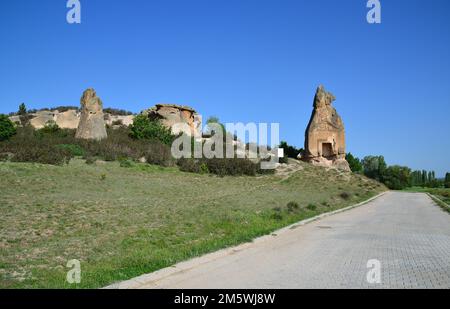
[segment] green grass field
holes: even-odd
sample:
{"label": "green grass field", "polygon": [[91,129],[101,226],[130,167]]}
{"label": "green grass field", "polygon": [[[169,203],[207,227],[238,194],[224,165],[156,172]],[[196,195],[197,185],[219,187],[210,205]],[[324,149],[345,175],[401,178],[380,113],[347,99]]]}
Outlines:
{"label": "green grass field", "polygon": [[[257,177],[222,177],[184,173],[175,168],[164,168],[143,164],[135,164],[130,168],[121,168],[117,162],[89,165],[78,159],[63,167],[23,163],[0,163],[0,288],[96,288],[157,270],[187,259],[216,250],[248,241],[303,219],[363,201],[387,189],[381,185],[360,175],[342,174],[334,170],[328,170],[301,163],[304,169],[287,176],[270,175]],[[80,259],[82,270],[82,282],[77,285],[70,285],[66,282],[67,260]],[[298,202],[299,208],[286,207],[289,202]]]}

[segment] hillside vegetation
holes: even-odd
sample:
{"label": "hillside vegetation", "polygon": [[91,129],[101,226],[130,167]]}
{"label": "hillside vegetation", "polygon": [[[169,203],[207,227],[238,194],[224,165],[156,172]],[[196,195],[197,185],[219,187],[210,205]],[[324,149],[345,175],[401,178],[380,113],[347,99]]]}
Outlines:
{"label": "hillside vegetation", "polygon": [[[148,164],[111,162],[98,161],[88,166],[83,159],[72,159],[68,165],[57,166],[28,163],[0,162],[0,210],[0,288],[97,288],[172,265],[180,261],[222,248],[248,241],[300,220],[360,202],[385,190],[384,186],[361,175],[341,173],[335,170],[328,170],[301,163],[293,171],[277,175],[220,177],[209,174],[195,174],[182,172],[176,167],[162,167]],[[79,285],[70,285],[66,282],[67,262],[73,259],[81,260],[82,279]]]}

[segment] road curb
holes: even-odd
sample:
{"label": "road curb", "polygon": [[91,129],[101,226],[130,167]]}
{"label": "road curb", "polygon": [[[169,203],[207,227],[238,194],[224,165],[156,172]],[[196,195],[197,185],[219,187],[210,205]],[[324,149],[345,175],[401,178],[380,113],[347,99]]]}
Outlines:
{"label": "road curb", "polygon": [[[428,193],[427,191],[426,194],[433,200],[435,201],[433,202],[437,202],[435,200],[439,201],[441,203],[447,207],[449,209],[450,209],[450,205],[449,205],[445,202],[440,199],[432,194]],[[441,207],[440,205],[437,206]]]}
{"label": "road curb", "polygon": [[157,282],[167,277],[177,273],[188,271],[188,270],[198,266],[215,260],[221,257],[241,251],[253,245],[267,241],[271,239],[275,236],[279,236],[292,230],[318,220],[362,206],[384,195],[390,191],[385,191],[367,200],[360,203],[330,212],[319,215],[312,218],[306,219],[278,230],[268,235],[257,238],[251,242],[223,249],[198,257],[193,258],[187,261],[181,262],[173,266],[169,267],[125,281],[115,283],[103,288],[104,289],[135,289],[152,283],[157,288]]}

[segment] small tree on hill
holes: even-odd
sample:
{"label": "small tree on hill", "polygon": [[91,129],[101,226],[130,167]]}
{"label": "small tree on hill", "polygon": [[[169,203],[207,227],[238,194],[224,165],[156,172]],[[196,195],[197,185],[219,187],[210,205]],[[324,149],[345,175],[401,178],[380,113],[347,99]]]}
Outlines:
{"label": "small tree on hill", "polygon": [[140,114],[134,118],[133,123],[130,127],[131,132],[130,134],[132,138],[139,139],[144,139],[157,140],[167,145],[171,145],[175,137],[172,133],[170,129],[166,128],[159,120],[151,120],[145,115]]}
{"label": "small tree on hill", "polygon": [[27,113],[27,109],[25,105],[25,103],[21,103],[19,106],[18,113],[19,116],[25,116]]}
{"label": "small tree on hill", "polygon": [[8,140],[8,139],[16,133],[16,127],[6,115],[0,114],[0,141]]}
{"label": "small tree on hill", "polygon": [[349,152],[346,156],[346,159],[350,166],[351,171],[355,173],[359,173],[363,172],[363,166],[360,159],[354,156],[350,153]]}

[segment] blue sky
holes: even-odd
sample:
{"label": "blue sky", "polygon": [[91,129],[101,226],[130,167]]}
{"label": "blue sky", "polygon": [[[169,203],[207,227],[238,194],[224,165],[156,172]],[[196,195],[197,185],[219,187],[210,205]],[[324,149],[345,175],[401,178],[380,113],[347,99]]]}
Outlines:
{"label": "blue sky", "polygon": [[0,113],[14,112],[22,101],[29,109],[63,105],[78,105],[83,89],[94,86],[106,106],[126,109],[138,112],[159,102],[191,105],[206,117],[216,115],[224,122],[280,122],[282,140],[303,147],[305,129],[310,116],[315,89],[321,83],[337,97],[335,105],[346,126],[348,150],[360,157],[371,154],[383,154],[389,164],[403,164],[415,169],[435,170],[439,176],[450,170],[450,27],[450,0],[382,0],[382,25],[371,25],[366,22],[366,0],[291,0],[82,0],[82,25],[71,25],[66,22],[66,0],[1,0],[0,5]]}

